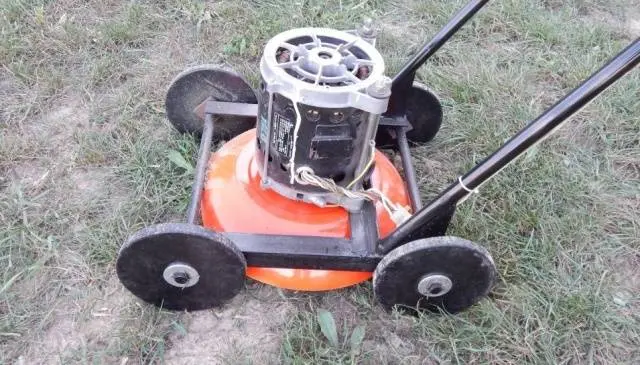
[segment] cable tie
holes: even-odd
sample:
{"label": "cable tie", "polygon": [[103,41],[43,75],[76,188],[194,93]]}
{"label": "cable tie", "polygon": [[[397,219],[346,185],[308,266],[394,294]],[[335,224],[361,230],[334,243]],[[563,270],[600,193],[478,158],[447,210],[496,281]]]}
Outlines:
{"label": "cable tie", "polygon": [[477,188],[473,189],[469,189],[463,182],[462,180],[462,176],[459,176],[458,179],[458,181],[463,189],[470,193],[472,193],[479,194],[479,190]]}

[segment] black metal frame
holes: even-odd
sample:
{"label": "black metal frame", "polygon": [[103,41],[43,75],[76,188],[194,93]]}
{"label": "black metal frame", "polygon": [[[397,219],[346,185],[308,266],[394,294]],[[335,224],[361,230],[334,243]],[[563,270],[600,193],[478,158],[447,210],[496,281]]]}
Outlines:
{"label": "black metal frame", "polygon": [[[411,126],[405,117],[406,107],[404,103],[415,79],[416,71],[467,21],[489,0],[473,0],[458,12],[402,69],[393,79],[389,109],[380,123],[380,128],[393,128],[396,133],[397,148],[401,156],[408,190],[414,214],[385,238],[379,239],[377,232],[375,207],[368,201],[361,211],[350,214],[351,238],[332,238],[312,236],[277,235],[229,232],[224,232],[245,255],[248,266],[365,271],[373,271],[378,263],[385,254],[406,243],[416,239],[444,235],[458,204],[476,189],[531,147],[551,134],[578,111],[620,78],[640,63],[640,38],[633,42],[581,84],[520,131],[496,151],[452,184],[423,208],[421,202],[406,133]],[[256,104],[224,103],[209,100],[205,109],[205,125],[202,137],[191,200],[187,215],[188,223],[195,223],[202,194],[206,166],[209,159],[213,127],[213,114],[257,115]]]}

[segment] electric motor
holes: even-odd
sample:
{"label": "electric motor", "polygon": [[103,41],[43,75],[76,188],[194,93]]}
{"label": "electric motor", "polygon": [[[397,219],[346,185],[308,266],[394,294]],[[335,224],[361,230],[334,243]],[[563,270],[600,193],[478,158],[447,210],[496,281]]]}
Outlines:
{"label": "electric motor", "polygon": [[371,171],[375,147],[374,141],[380,115],[386,111],[390,92],[391,80],[384,75],[384,60],[372,44],[354,34],[325,28],[301,28],[280,33],[267,43],[260,64],[261,77],[256,145],[256,157],[263,185],[291,199],[309,202],[322,206],[335,204],[351,209],[358,209],[360,201],[331,190],[304,181],[303,176],[313,176],[332,181],[337,187],[350,190],[366,187],[366,175]]}

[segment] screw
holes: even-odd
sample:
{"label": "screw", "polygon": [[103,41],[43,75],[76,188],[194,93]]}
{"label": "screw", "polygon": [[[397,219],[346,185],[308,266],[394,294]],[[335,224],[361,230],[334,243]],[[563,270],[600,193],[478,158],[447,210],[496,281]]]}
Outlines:
{"label": "screw", "polygon": [[363,22],[360,29],[360,33],[363,35],[373,35],[374,31],[373,26],[373,21],[370,17],[366,17],[363,21]]}
{"label": "screw", "polygon": [[307,119],[313,122],[315,122],[319,120],[320,118],[320,114],[318,110],[313,109],[309,109],[306,114],[307,114]]}
{"label": "screw", "polygon": [[337,111],[332,114],[331,121],[334,123],[339,123],[343,121],[345,116],[343,112]]}

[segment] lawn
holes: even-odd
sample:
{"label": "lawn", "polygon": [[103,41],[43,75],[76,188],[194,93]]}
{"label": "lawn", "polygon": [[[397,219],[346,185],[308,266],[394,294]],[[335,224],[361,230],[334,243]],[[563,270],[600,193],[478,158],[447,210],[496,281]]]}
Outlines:
{"label": "lawn", "polygon": [[[164,113],[164,96],[171,78],[187,67],[205,63],[227,64],[257,85],[262,47],[270,37],[293,27],[316,26],[351,29],[365,16],[373,17],[382,31],[377,41],[391,74],[461,6],[464,1],[374,0],[152,1],[0,0],[0,339],[0,364],[63,364],[346,363],[385,364],[640,364],[640,73],[637,68],[583,110],[560,131],[515,162],[459,207],[448,233],[476,241],[491,251],[499,270],[499,282],[490,297],[456,316],[430,315],[411,317],[386,312],[376,305],[370,283],[335,292],[311,294],[284,291],[248,281],[245,290],[225,307],[194,313],[167,312],[138,301],[117,281],[114,265],[119,245],[133,232],[152,223],[181,220],[189,198],[192,175],[166,157],[175,150],[193,165],[198,141],[173,130]],[[420,70],[417,78],[438,94],[444,107],[444,126],[432,142],[412,147],[424,200],[430,199],[640,35],[640,8],[636,0],[492,1]],[[322,333],[317,314],[335,319],[339,343]]]}

